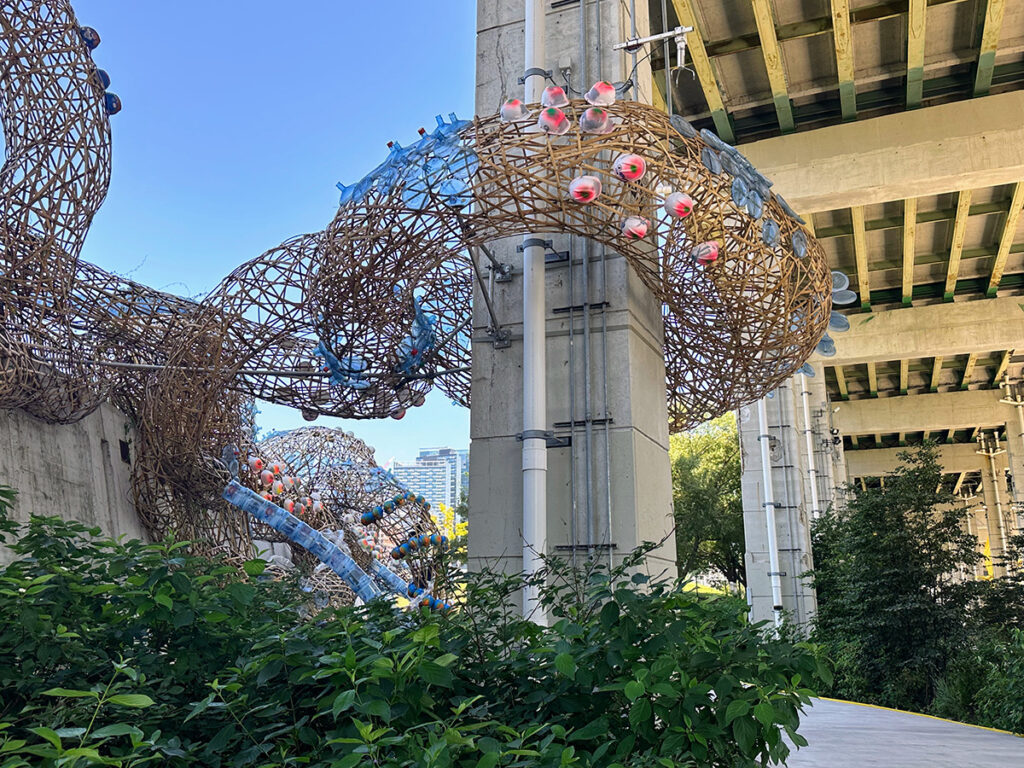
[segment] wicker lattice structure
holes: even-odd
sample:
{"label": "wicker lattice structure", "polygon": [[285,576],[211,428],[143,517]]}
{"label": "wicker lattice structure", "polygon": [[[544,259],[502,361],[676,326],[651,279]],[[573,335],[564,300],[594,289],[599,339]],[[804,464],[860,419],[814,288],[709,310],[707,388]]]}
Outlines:
{"label": "wicker lattice structure", "polygon": [[[299,504],[313,499],[313,507],[306,503],[300,517],[313,528],[323,531],[338,531],[343,535],[353,557],[364,571],[370,572],[369,559],[375,557],[399,573],[405,581],[415,580],[424,584],[431,582],[441,551],[434,548],[422,549],[396,563],[390,552],[413,534],[440,534],[431,517],[429,504],[405,500],[374,522],[362,522],[363,515],[409,493],[409,489],[375,463],[372,449],[349,432],[323,427],[308,427],[271,435],[254,446],[257,469],[249,466],[240,475],[252,489],[273,494],[273,489],[259,479],[260,474],[276,464],[281,465],[288,476],[302,478],[297,489],[287,489],[277,498]],[[275,532],[261,525],[254,535],[260,539],[275,540]]]}
{"label": "wicker lattice structure", "polygon": [[[396,146],[383,164],[360,182],[344,188],[336,217],[321,232],[297,236],[238,267],[199,303],[161,293],[78,261],[79,248],[109,184],[111,94],[80,28],[67,0],[0,0],[5,22],[0,31],[0,107],[8,155],[0,180],[0,407],[20,407],[49,422],[72,423],[110,397],[132,416],[139,431],[135,489],[138,511],[157,535],[169,529],[237,549],[248,542],[248,532],[218,498],[223,476],[214,457],[228,441],[245,446],[245,405],[254,397],[299,408],[308,419],[321,414],[355,418],[400,417],[435,385],[456,401],[468,405],[473,255],[492,240],[527,233],[563,232],[589,238],[621,253],[663,306],[670,418],[674,428],[687,427],[763,396],[800,367],[824,332],[829,318],[831,281],[822,249],[780,198],[734,149],[651,107],[629,102],[610,105],[611,132],[586,134],[578,122],[589,105],[579,99],[563,106],[569,131],[556,137],[539,131],[534,118],[505,123],[498,115],[468,121],[444,120],[407,150]],[[598,178],[603,188],[599,198],[580,204],[569,194],[570,184],[583,175]],[[672,192],[689,195],[693,209],[686,218],[669,214],[663,204]],[[615,173],[615,162],[636,154],[647,164],[644,175]],[[713,261],[700,249],[713,240],[720,256]]]}

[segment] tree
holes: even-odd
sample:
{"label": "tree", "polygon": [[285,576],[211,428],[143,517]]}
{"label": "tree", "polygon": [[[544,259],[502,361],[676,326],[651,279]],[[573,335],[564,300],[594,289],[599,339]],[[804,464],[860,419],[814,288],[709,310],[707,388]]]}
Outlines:
{"label": "tree", "polygon": [[466,516],[465,494],[457,507],[451,507],[443,503],[439,503],[436,514],[432,512],[431,516],[441,533],[449,539],[448,551],[449,561],[460,567],[465,566],[467,558],[468,524]]}
{"label": "tree", "polygon": [[961,568],[969,570],[978,559],[976,538],[966,532],[966,509],[940,487],[942,471],[934,445],[928,444],[918,450],[899,454],[901,463],[879,488],[852,489],[853,497],[845,510],[825,512],[811,529],[816,568],[810,573],[818,595],[815,638],[826,646],[836,665],[836,693],[851,698],[905,708],[926,708],[934,698],[935,686],[952,654],[966,639],[974,585],[957,579]]}
{"label": "tree", "polygon": [[740,446],[734,413],[722,416],[689,432],[671,436],[670,441],[677,562],[681,574],[700,574],[719,572],[731,583],[745,583],[743,516],[741,490]]}

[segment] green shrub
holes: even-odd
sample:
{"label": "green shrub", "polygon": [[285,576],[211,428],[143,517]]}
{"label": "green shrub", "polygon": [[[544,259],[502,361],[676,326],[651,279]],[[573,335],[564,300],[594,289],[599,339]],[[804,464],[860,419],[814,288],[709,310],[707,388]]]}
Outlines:
{"label": "green shrub", "polygon": [[261,580],[262,562],[246,563],[246,574],[221,562],[191,556],[182,543],[114,542],[98,538],[98,531],[54,518],[33,518],[13,547],[21,558],[0,573],[0,767],[97,765],[310,766],[341,768],[356,766],[751,766],[777,763],[789,753],[783,735],[799,745],[798,716],[817,674],[829,674],[811,646],[768,638],[746,621],[746,605],[732,597],[699,597],[636,573],[640,557],[610,573],[597,565],[580,573],[555,560],[547,563],[541,596],[553,620],[549,629],[521,619],[510,605],[523,580],[487,573],[469,577],[462,609],[447,616],[397,610],[384,601],[307,617],[304,594],[295,584]]}

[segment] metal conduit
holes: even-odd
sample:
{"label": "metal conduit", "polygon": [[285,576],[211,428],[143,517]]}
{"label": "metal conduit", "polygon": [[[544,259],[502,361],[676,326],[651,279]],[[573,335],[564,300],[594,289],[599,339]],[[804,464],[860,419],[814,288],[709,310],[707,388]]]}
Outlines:
{"label": "metal conduit", "polygon": [[801,372],[800,378],[802,406],[804,421],[804,431],[808,461],[808,472],[810,484],[812,505],[811,514],[813,519],[817,519],[821,513],[819,504],[818,475],[814,448],[813,429],[810,414],[810,393],[807,387],[807,376]]}
{"label": "metal conduit", "polygon": [[775,500],[770,452],[770,437],[767,420],[766,397],[758,401],[759,442],[761,455],[764,504],[767,533],[767,545],[769,556],[769,574],[772,594],[774,623],[777,628],[782,623],[782,593],[776,530]]}
{"label": "metal conduit", "polygon": [[[546,530],[547,516],[546,501],[547,449],[544,434],[547,425],[546,406],[546,385],[545,250],[532,235],[525,235],[523,242],[523,375],[524,389],[522,458],[523,480],[523,569],[528,577],[540,570],[546,546]],[[545,57],[545,9],[543,0],[525,0],[525,71],[543,66]],[[530,585],[523,589],[523,614],[542,624],[547,623],[540,603],[538,586]],[[526,76],[524,102],[533,103],[539,102],[544,81],[535,76]]]}

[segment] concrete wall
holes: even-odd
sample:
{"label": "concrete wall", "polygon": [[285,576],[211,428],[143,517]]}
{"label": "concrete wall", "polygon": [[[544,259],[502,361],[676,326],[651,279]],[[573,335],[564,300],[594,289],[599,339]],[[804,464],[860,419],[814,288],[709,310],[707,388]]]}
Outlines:
{"label": "concrete wall", "polygon": [[[107,535],[146,539],[146,533],[134,510],[130,496],[131,482],[132,434],[126,417],[111,405],[105,404],[94,413],[74,425],[51,425],[37,420],[18,410],[0,410],[0,484],[11,486],[19,492],[14,511],[14,519],[25,520],[32,514],[64,517],[100,527]],[[9,561],[10,552],[0,545],[0,563]],[[122,460],[122,442],[127,446],[129,462]]]}

